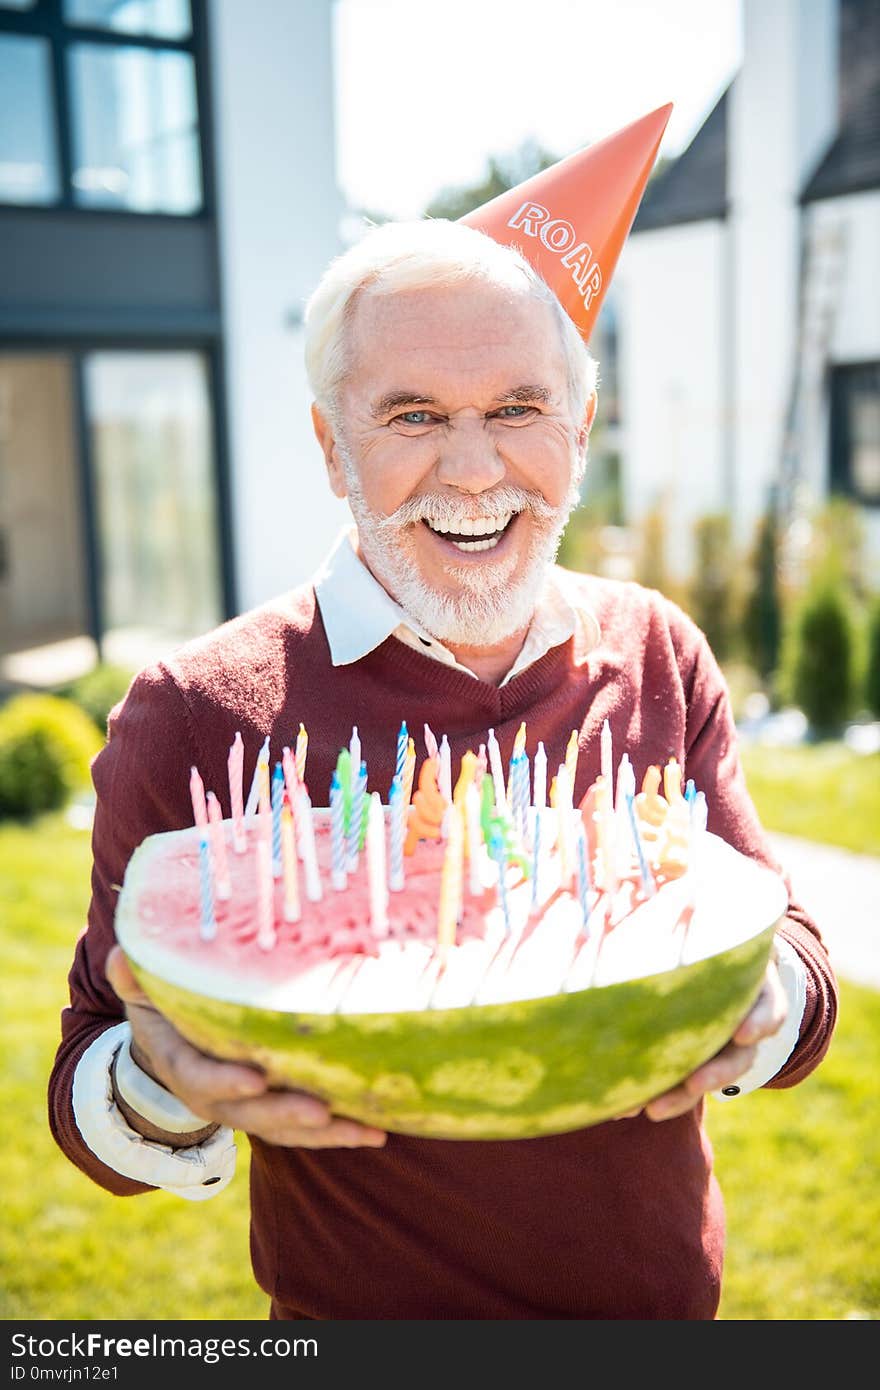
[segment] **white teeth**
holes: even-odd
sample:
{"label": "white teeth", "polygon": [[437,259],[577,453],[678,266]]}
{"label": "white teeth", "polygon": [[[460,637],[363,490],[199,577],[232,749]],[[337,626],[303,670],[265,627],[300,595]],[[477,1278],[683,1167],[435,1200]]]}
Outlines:
{"label": "white teeth", "polygon": [[495,537],[490,539],[468,542],[461,542],[457,541],[451,542],[461,551],[467,553],[472,553],[491,549],[496,547],[499,543],[499,537]]}
{"label": "white teeth", "polygon": [[435,522],[428,519],[427,523],[432,530],[441,534],[453,534],[469,536],[479,536],[492,535],[505,529],[514,513],[509,512],[497,518],[491,518],[461,519],[452,524]]}

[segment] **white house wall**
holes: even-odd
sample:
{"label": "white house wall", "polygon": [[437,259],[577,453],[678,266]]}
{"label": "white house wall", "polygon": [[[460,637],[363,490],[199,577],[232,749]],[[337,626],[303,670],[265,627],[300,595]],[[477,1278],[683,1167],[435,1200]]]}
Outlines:
{"label": "white house wall", "polygon": [[240,609],[246,609],[305,579],[317,565],[348,511],[330,492],[310,423],[310,397],[303,368],[301,310],[327,261],[340,250],[339,227],[342,206],[335,179],[334,90],[332,42],[332,5],[325,0],[299,0],[293,5],[272,0],[210,0],[210,22],[222,284],[223,290],[234,551]]}
{"label": "white house wall", "polygon": [[625,515],[635,525],[657,504],[663,505],[667,522],[668,562],[671,572],[686,575],[691,560],[693,524],[699,516],[726,508],[725,477],[726,380],[723,333],[725,280],[724,229],[719,222],[703,222],[641,233],[626,244],[615,277],[620,313],[620,403],[624,458],[623,479]]}

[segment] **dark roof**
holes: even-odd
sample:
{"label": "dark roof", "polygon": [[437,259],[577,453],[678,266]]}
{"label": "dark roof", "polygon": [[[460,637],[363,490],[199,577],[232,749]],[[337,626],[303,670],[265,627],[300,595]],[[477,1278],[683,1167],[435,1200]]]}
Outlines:
{"label": "dark roof", "polygon": [[838,134],[804,187],[800,200],[804,202],[880,187],[880,0],[840,0],[839,107],[840,125]]}
{"label": "dark roof", "polygon": [[727,125],[728,87],[684,152],[649,182],[632,229],[633,233],[699,220],[724,218],[727,208],[726,184],[727,172]]}

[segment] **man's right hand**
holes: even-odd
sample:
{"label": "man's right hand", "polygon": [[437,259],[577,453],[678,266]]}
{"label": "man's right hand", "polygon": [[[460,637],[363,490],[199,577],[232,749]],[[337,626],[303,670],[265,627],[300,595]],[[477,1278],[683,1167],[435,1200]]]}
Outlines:
{"label": "man's right hand", "polygon": [[[260,1069],[235,1062],[217,1060],[202,1053],[185,1040],[155,1006],[139,986],[120,947],[115,945],[108,954],[105,971],[112,987],[124,1005],[132,1033],[131,1054],[138,1066],[210,1123],[226,1125],[281,1147],[383,1147],[387,1137],[385,1132],[333,1114],[325,1102],[307,1092],[272,1089]],[[149,1122],[138,1125],[134,1116],[134,1127],[150,1139]]]}

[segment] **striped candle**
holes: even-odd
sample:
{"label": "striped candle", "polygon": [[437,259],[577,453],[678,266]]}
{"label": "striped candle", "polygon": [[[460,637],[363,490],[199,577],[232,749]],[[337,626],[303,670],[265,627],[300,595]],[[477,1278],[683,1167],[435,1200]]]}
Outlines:
{"label": "striped candle", "polygon": [[217,930],[214,908],[211,859],[207,835],[203,832],[200,841],[199,850],[200,872],[200,936],[202,940],[209,941],[215,938]]}
{"label": "striped candle", "polygon": [[278,878],[282,876],[281,827],[281,811],[285,787],[282,763],[276,762],[271,785],[272,843],[272,865],[273,877]]}
{"label": "striped candle", "polygon": [[646,895],[651,896],[656,890],[656,885],[645,855],[643,844],[636,817],[634,801],[634,797],[631,793],[627,795],[626,801],[630,824],[636,850],[643,887]]}
{"label": "striped candle", "polygon": [[406,722],[402,721],[398,734],[397,740],[394,776],[402,776],[404,769],[408,744],[408,734]]}
{"label": "striped candle", "polygon": [[536,911],[539,901],[539,881],[542,862],[541,853],[541,834],[543,819],[543,808],[536,808],[534,815],[532,870],[531,910]]}
{"label": "striped candle", "polygon": [[331,884],[339,892],[347,886],[346,860],[344,830],[344,793],[337,773],[335,769],[331,779],[330,794],[331,860]]}
{"label": "striped candle", "polygon": [[258,885],[258,919],[257,946],[264,950],[270,950],[276,945],[276,935],[274,919],[274,881],[272,873],[270,844],[265,836],[258,835],[256,843]]}
{"label": "striped candle", "polygon": [[[294,835],[294,846],[298,847],[300,840],[300,829],[299,825],[300,805],[299,793],[300,785],[296,772],[296,767],[294,757],[289,746],[285,746],[282,751],[282,766],[284,775],[285,789],[289,802],[293,821]],[[301,850],[297,850],[299,858],[302,858]]]}
{"label": "striped candle", "polygon": [[395,776],[392,783],[389,801],[390,857],[389,879],[388,884],[390,891],[399,892],[404,888],[404,878],[403,851],[406,823],[406,805],[401,777]]}
{"label": "striped candle", "polygon": [[582,928],[586,930],[589,919],[588,893],[590,884],[587,863],[587,855],[586,840],[583,823],[579,821],[577,829],[577,871],[579,900],[582,916]]}
{"label": "striped candle", "polygon": [[347,839],[347,869],[352,872],[358,868],[364,802],[368,777],[367,763],[361,759],[354,784]]}
{"label": "striped candle", "polygon": [[233,823],[233,846],[236,853],[241,855],[245,850],[247,844],[244,824],[243,789],[243,759],[244,747],[241,733],[237,731],[229,751],[227,763],[230,794],[231,815]]}
{"label": "striped candle", "polygon": [[511,933],[511,924],[507,891],[506,874],[506,855],[501,837],[494,829],[490,838],[490,854],[498,867],[498,890],[502,911],[505,931],[508,937]]}
{"label": "striped candle", "polygon": [[405,806],[410,806],[416,762],[416,753],[414,741],[410,736],[408,743],[403,775],[403,789]]}
{"label": "striped candle", "polygon": [[216,874],[216,894],[218,899],[226,901],[231,897],[231,885],[226,847],[225,834],[221,807],[218,799],[213,791],[208,791],[207,796],[207,809],[211,839],[212,858]]}
{"label": "striped candle", "polygon": [[294,840],[294,825],[289,795],[285,791],[281,812],[281,840],[284,890],[284,919],[289,922],[299,921],[301,914],[301,905],[299,889],[297,856]]}
{"label": "striped candle", "polygon": [[244,810],[245,820],[251,819],[258,811],[261,782],[261,769],[264,765],[268,768],[270,743],[268,734],[259,751],[248,797]]}

